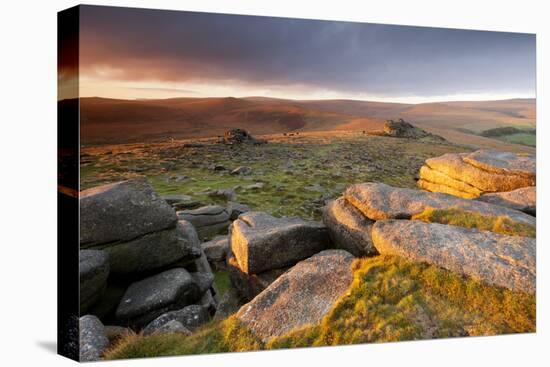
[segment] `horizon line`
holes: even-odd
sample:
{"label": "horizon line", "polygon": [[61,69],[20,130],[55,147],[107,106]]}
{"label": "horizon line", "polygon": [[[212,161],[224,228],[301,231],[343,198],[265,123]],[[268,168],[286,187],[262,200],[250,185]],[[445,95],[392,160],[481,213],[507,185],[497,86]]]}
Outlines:
{"label": "horizon line", "polygon": [[202,97],[190,96],[186,96],[159,98],[120,98],[100,96],[83,96],[68,98],[58,99],[58,102],[74,99],[82,99],[89,98],[118,100],[127,101],[144,101],[165,100],[188,99],[226,99],[230,98],[239,99],[246,99],[259,98],[286,101],[311,102],[320,101],[340,101],[363,102],[388,103],[394,104],[417,105],[435,103],[473,102],[491,102],[517,100],[536,100],[536,96],[522,96],[502,98],[476,99],[439,99],[430,101],[418,102],[404,102],[398,101],[399,97],[394,100],[388,99],[365,99],[343,98],[325,98],[299,99],[275,97],[268,97],[259,95],[255,95],[238,97],[228,95],[226,96],[206,96]]}

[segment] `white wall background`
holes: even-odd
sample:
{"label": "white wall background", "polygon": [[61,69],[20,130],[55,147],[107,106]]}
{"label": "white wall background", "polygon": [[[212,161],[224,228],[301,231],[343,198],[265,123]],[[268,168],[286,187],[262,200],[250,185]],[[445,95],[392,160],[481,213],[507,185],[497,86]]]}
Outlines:
{"label": "white wall background", "polygon": [[[56,11],[78,4],[73,1],[55,0],[30,2],[13,0],[2,2],[0,56],[1,64],[0,93],[3,97],[0,104],[0,195],[0,364],[5,366],[20,365],[67,365],[73,363],[55,354],[56,326],[56,63]],[[146,0],[87,1],[88,4],[144,7],[370,22],[537,33],[537,64],[538,82],[537,99],[539,187],[538,206],[538,325],[537,334],[398,343],[285,351],[180,357],[103,363],[102,365],[163,366],[341,366],[345,364],[372,366],[382,365],[463,366],[473,365],[500,366],[539,366],[549,362],[550,335],[549,268],[550,246],[547,213],[550,193],[549,166],[549,147],[544,145],[550,138],[548,124],[548,95],[550,59],[550,29],[545,1],[518,0],[514,1],[426,0],[331,1],[287,0]]]}

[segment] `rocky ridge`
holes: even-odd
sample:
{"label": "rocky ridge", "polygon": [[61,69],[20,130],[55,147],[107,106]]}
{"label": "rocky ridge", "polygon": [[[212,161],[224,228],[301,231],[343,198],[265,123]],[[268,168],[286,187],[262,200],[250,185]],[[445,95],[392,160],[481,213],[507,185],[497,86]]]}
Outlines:
{"label": "rocky ridge", "polygon": [[507,192],[526,187],[536,186],[536,170],[535,157],[531,155],[483,150],[479,150],[471,153],[449,153],[438,157],[427,159],[425,165],[421,168],[418,183],[419,188],[434,192],[442,192],[465,198],[475,198],[487,193]]}
{"label": "rocky ridge", "polygon": [[[98,187],[83,191],[80,198],[81,210],[80,276],[81,304],[81,360],[97,360],[109,343],[103,325],[107,323],[107,329],[146,330],[150,332],[185,332],[209,320],[217,309],[217,296],[213,284],[214,276],[201,246],[196,230],[190,222],[179,220],[173,208],[157,194],[145,179],[136,179]],[[190,309],[201,317],[191,323],[180,317],[170,317],[180,312],[188,315]]]}
{"label": "rocky ridge", "polygon": [[[91,208],[123,206],[129,197],[139,198],[136,212],[151,205],[155,226],[130,222],[127,230],[113,230],[106,224],[92,222],[102,220],[100,215],[89,215],[89,224],[106,230],[98,231],[97,239],[89,235],[81,245],[81,261],[86,261],[81,278],[90,314],[99,316],[97,320],[149,334],[156,333],[179,333],[188,336],[214,315],[219,319],[234,314],[236,319],[263,342],[304,326],[318,323],[346,292],[353,279],[352,263],[355,257],[383,255],[399,256],[411,262],[425,262],[496,286],[530,294],[535,293],[535,239],[526,235],[514,233],[502,234],[496,226],[478,228],[470,222],[447,222],[443,213],[498,222],[504,220],[512,231],[518,228],[535,228],[534,209],[518,199],[528,195],[533,205],[535,188],[521,187],[518,192],[480,192],[478,200],[470,200],[443,193],[401,188],[370,182],[349,186],[341,197],[328,203],[324,209],[322,223],[294,217],[278,217],[232,205],[212,205],[175,212],[173,206],[168,211],[150,187],[138,180],[96,190],[85,195]],[[477,169],[507,177],[508,181],[533,178],[525,168],[525,160],[506,154],[491,156],[477,154],[468,158],[468,165]],[[229,274],[232,286],[219,301],[215,288],[212,268]],[[95,310],[114,293],[118,295],[106,317]],[[97,360],[104,349],[101,327],[96,327],[98,346],[92,354]],[[227,228],[228,235],[207,240]],[[126,264],[116,262],[125,257],[131,260]],[[127,215],[130,209],[124,207],[120,215]],[[176,197],[172,205],[183,202]],[[108,220],[123,222],[115,216]],[[158,241],[147,241],[150,236]]]}

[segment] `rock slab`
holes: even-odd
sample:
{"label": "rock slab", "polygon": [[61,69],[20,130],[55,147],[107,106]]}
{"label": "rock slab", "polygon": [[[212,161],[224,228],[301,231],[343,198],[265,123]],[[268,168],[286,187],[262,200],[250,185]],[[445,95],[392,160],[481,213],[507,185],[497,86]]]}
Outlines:
{"label": "rock slab", "polygon": [[96,316],[90,315],[86,315],[79,318],[79,330],[80,358],[80,362],[96,361],[101,359],[102,355],[109,345],[109,341],[106,335],[104,326]]}
{"label": "rock slab", "polygon": [[346,293],[353,279],[351,266],[354,258],[351,254],[343,250],[325,250],[297,264],[273,283],[250,302],[241,307],[236,315],[237,319],[250,329],[253,333],[266,343],[270,338],[283,335],[294,329],[319,322],[328,312],[335,303],[339,299]]}
{"label": "rock slab", "polygon": [[514,222],[536,227],[536,221],[534,217],[513,209],[474,200],[468,200],[441,193],[435,193],[412,189],[402,188],[397,188],[381,183],[363,183],[350,186],[344,193],[345,198],[371,220],[400,219],[410,219],[428,209],[436,209],[445,210],[456,209],[465,212],[494,217],[505,216]]}
{"label": "rock slab", "polygon": [[535,293],[536,283],[536,242],[533,238],[514,236],[508,236],[486,231],[479,231],[453,226],[418,221],[398,220],[377,221],[373,226],[372,237],[375,246],[381,254],[396,255],[414,262],[424,262],[442,267],[451,271],[473,277],[484,282],[517,291]]}
{"label": "rock slab", "polygon": [[469,198],[476,197],[484,193],[511,191],[522,187],[535,186],[536,182],[535,156],[515,153],[481,150],[471,153],[449,153],[438,157],[427,159],[420,171],[420,179],[418,183],[421,188],[432,191],[445,192],[462,197]]}
{"label": "rock slab", "polygon": [[373,245],[370,233],[374,222],[364,216],[362,212],[349,203],[342,197],[328,203],[323,212],[323,221],[328,229],[329,235],[334,245],[338,248],[343,249],[358,257],[376,255],[377,252]]}
{"label": "rock slab", "polygon": [[210,241],[202,243],[201,246],[207,258],[209,263],[214,264],[224,264],[226,260],[227,255],[230,249],[228,236],[220,236],[216,237]]}
{"label": "rock slab", "polygon": [[326,227],[320,223],[307,221],[297,217],[289,217],[277,218],[263,212],[249,212],[242,215],[232,223],[230,230],[230,241],[231,249],[242,271],[248,274],[259,273],[267,270],[280,268],[291,265],[314,254],[327,248],[330,242]]}
{"label": "rock slab", "polygon": [[80,299],[80,309],[82,313],[86,312],[100,297],[104,291],[106,287],[109,274],[109,266],[108,255],[105,251],[91,250],[81,250],[79,258]]}
{"label": "rock slab", "polygon": [[175,227],[168,229],[144,235],[131,241],[97,246],[93,249],[102,249],[109,254],[111,266],[111,271],[114,275],[123,276],[148,272],[155,269],[159,269],[182,260],[189,261],[199,257],[201,253],[198,240],[194,236],[194,229],[192,229],[193,233],[189,233],[189,227],[193,227],[187,222],[183,221],[179,221]]}
{"label": "rock slab", "polygon": [[127,241],[146,234],[166,229],[174,226],[177,219],[174,211],[167,202],[160,197],[145,179],[134,179],[100,186],[82,191],[80,195],[80,248],[85,248],[100,244],[119,241]]}
{"label": "rock slab", "polygon": [[493,204],[507,207],[524,212],[531,215],[536,215],[536,187],[532,186],[530,187],[520,188],[509,192],[493,193],[484,194],[479,197],[478,200]]}
{"label": "rock slab", "polygon": [[158,274],[131,284],[122,299],[116,311],[116,317],[124,325],[130,325],[138,328],[144,326],[159,316],[169,311],[182,308],[198,300],[201,296],[198,286],[189,272],[182,268],[175,268]]}
{"label": "rock slab", "polygon": [[230,223],[230,213],[227,208],[217,205],[210,205],[191,210],[185,210],[177,212],[178,218],[190,222],[195,228],[200,238],[203,239],[217,234],[228,227]]}
{"label": "rock slab", "polygon": [[189,305],[182,309],[166,313],[160,316],[147,325],[143,330],[143,335],[148,335],[158,331],[162,331],[166,324],[172,321],[175,321],[179,323],[189,331],[193,331],[210,319],[210,316],[208,312],[205,308],[198,305]]}

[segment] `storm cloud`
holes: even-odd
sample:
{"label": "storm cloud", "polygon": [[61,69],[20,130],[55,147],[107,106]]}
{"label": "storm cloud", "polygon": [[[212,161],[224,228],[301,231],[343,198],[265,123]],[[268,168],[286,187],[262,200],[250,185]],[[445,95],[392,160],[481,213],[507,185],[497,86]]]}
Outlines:
{"label": "storm cloud", "polygon": [[93,78],[128,81],[152,80],[168,82],[228,83],[237,82],[241,84],[267,87],[296,85],[350,93],[365,93],[392,96],[414,95],[425,96],[464,93],[513,93],[535,96],[535,35],[525,34],[326,21],[126,8],[81,6],[80,60],[81,75]]}

